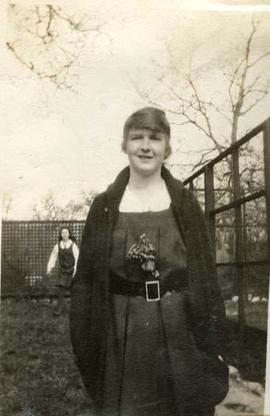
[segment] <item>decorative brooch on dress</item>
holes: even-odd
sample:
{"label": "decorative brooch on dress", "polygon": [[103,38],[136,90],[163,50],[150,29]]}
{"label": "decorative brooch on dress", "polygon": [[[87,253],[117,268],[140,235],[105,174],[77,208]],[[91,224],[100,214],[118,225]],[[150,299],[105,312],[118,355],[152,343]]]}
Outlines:
{"label": "decorative brooch on dress", "polygon": [[159,278],[159,273],[156,267],[156,255],[157,253],[149,238],[147,238],[145,233],[140,235],[138,243],[134,243],[130,248],[127,255],[127,259],[132,263],[140,266],[140,269],[144,271],[144,275],[146,274],[151,275],[151,278]]}

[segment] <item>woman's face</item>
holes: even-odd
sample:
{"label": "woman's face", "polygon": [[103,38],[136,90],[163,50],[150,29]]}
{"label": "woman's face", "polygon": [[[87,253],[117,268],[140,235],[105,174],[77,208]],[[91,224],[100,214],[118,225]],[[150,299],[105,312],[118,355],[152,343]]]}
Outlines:
{"label": "woman's face", "polygon": [[125,148],[125,152],[128,156],[130,165],[131,168],[138,173],[145,175],[150,175],[160,170],[162,164],[164,160],[166,155],[167,143],[167,137],[165,133],[161,132],[155,132],[149,129],[134,129],[129,130]]}
{"label": "woman's face", "polygon": [[62,240],[67,241],[69,238],[69,230],[67,229],[62,229],[61,234]]}

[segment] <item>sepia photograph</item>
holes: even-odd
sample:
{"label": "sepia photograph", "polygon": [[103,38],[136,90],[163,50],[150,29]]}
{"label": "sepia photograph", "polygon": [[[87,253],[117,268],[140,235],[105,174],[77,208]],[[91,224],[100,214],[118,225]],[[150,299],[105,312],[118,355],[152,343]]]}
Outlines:
{"label": "sepia photograph", "polygon": [[1,208],[0,212],[1,292],[0,325],[0,416],[223,416],[270,415],[270,324],[268,320],[270,259],[270,1],[250,0],[102,0],[7,0],[0,5],[2,45],[0,75],[1,146],[0,169]]}

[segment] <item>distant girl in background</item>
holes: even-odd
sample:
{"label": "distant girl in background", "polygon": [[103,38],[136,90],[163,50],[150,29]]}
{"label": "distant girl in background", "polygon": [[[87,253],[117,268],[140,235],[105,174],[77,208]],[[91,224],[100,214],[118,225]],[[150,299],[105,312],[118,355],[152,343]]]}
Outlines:
{"label": "distant girl in background", "polygon": [[69,227],[64,226],[60,229],[58,243],[54,247],[52,251],[48,262],[47,269],[47,274],[49,275],[55,267],[58,259],[59,270],[58,273],[58,277],[55,285],[57,289],[58,301],[58,309],[54,312],[58,315],[62,313],[66,307],[65,302],[65,298],[66,290],[70,289],[72,281],[76,271],[79,250],[71,231]]}

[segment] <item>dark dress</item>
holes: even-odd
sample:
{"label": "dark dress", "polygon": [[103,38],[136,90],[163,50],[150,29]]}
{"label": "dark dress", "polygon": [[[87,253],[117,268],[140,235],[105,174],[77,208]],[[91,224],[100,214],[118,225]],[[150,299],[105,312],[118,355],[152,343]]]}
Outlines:
{"label": "dark dress", "polygon": [[58,248],[58,259],[59,263],[58,278],[56,285],[58,287],[69,289],[71,286],[72,278],[74,270],[75,262],[75,260],[73,252],[73,243],[67,248],[62,248],[59,241]]}
{"label": "dark dress", "polygon": [[[163,296],[160,302],[147,302],[145,298],[136,296],[126,296],[118,294],[111,294],[111,316],[108,333],[104,391],[104,409],[101,415],[120,416],[159,416],[188,415],[185,402],[182,407],[184,413],[179,413],[179,403],[182,390],[185,394],[190,390],[190,394],[194,396],[192,385],[197,374],[199,360],[196,348],[188,327],[184,293],[176,292]],[[121,279],[138,280],[134,274],[129,272],[126,266],[126,257],[131,245],[138,241],[140,234],[145,233],[152,243],[157,252],[157,267],[160,274],[159,279],[168,282],[176,277],[180,278],[187,266],[186,259],[186,249],[181,236],[175,222],[171,208],[157,212],[127,213],[120,213],[114,231],[110,267],[111,276],[115,279],[118,275]],[[194,412],[189,415],[214,414],[212,411],[207,413]],[[179,399],[176,407],[176,394]]]}

